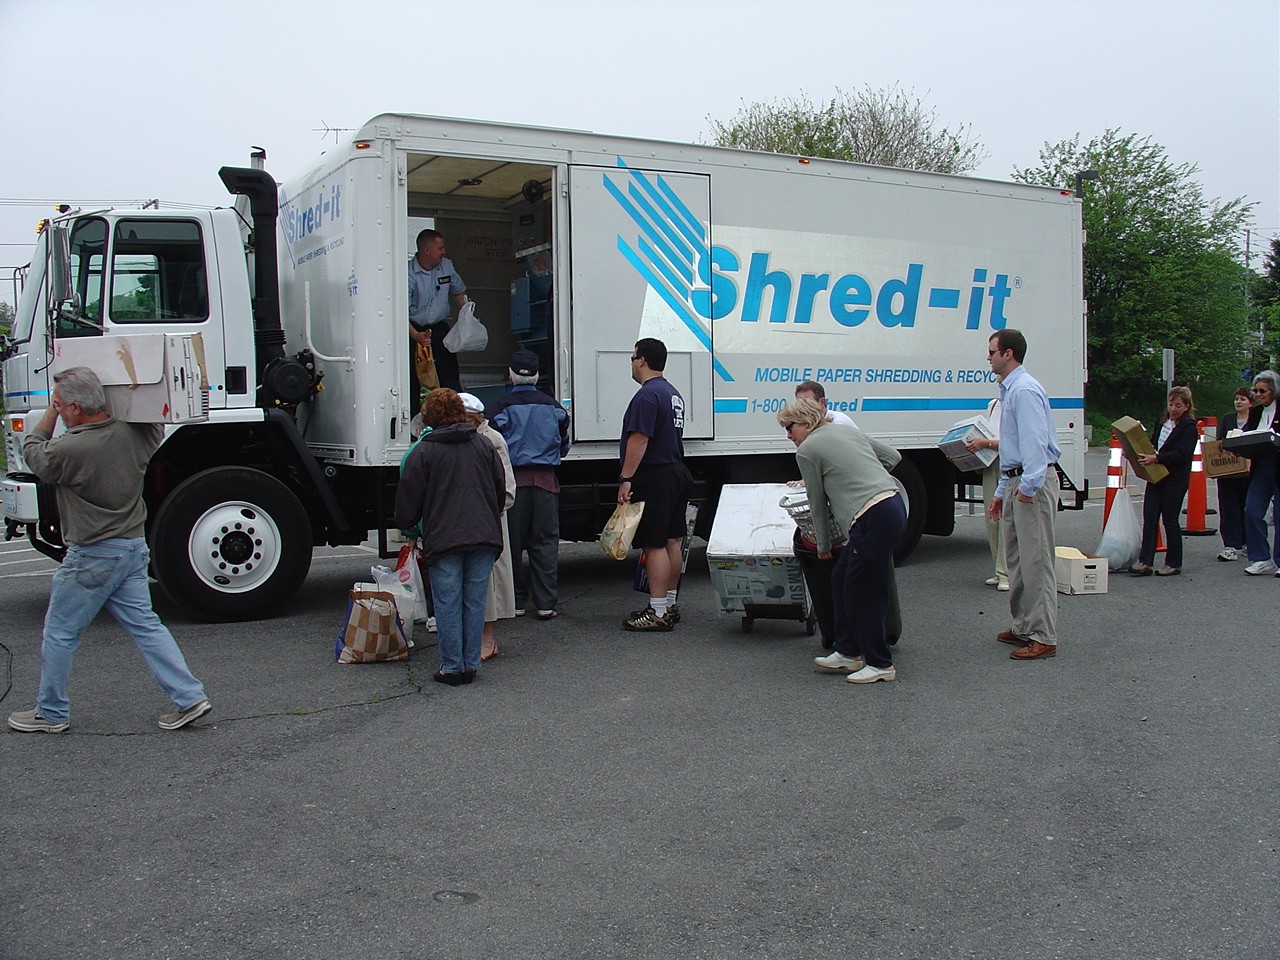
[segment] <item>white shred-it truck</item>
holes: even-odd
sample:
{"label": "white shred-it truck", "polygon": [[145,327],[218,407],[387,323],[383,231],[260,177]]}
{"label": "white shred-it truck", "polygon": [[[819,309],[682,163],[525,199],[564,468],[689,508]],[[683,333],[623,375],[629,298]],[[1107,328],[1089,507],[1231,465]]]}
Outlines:
{"label": "white shred-it truck", "polygon": [[[24,283],[4,366],[8,471],[3,487],[7,531],[56,556],[62,545],[53,498],[24,468],[21,430],[48,402],[55,339],[158,332],[202,334],[210,392],[208,421],[171,427],[145,479],[155,575],[170,597],[203,618],[238,619],[269,615],[305,578],[314,545],[355,543],[391,527],[395,486],[416,405],[410,393],[407,269],[420,228],[438,229],[491,337],[486,351],[460,355],[463,386],[487,401],[501,393],[511,352],[525,346],[540,355],[542,384],[571,414],[573,448],[560,471],[563,538],[594,539],[615,502],[620,419],[633,390],[628,359],[637,338],[659,337],[671,351],[666,373],[686,398],[685,449],[701,495],[712,507],[722,483],[774,482],[796,476],[793,451],[775,417],[801,380],[822,381],[832,406],[905,453],[897,474],[908,496],[911,522],[898,556],[909,554],[922,532],[944,535],[953,530],[958,474],[935,445],[955,421],[983,412],[997,389],[985,357],[988,337],[1005,326],[1023,329],[1030,344],[1027,364],[1049,392],[1057,426],[1064,490],[1084,472],[1083,393],[1086,371],[1080,202],[1060,190],[827,161],[541,128],[394,114],[377,116],[305,173],[279,187],[260,167],[221,169],[221,179],[252,211],[82,210],[62,214],[43,231]],[[713,509],[702,510],[699,530],[708,531]]]}

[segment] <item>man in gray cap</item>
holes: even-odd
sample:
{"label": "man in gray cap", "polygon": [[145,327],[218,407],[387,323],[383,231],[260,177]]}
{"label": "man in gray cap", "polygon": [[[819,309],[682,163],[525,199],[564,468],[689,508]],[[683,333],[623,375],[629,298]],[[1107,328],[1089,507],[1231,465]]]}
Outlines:
{"label": "man in gray cap", "polygon": [[[531,351],[521,349],[511,357],[508,376],[513,388],[489,407],[489,421],[506,438],[517,486],[515,502],[508,512],[517,616],[522,615],[531,599],[540,621],[556,617],[559,528],[559,486],[556,468],[570,448],[567,411],[554,398],[536,388],[539,378],[539,358]],[[530,555],[527,578],[523,569],[523,553]]]}

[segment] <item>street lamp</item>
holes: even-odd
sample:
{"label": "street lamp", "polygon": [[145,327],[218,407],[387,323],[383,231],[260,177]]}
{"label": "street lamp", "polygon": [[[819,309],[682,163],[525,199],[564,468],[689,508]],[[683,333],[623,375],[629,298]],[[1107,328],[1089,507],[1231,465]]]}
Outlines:
{"label": "street lamp", "polygon": [[1083,200],[1083,181],[1088,180],[1096,180],[1100,177],[1098,171],[1091,169],[1078,172],[1074,175],[1075,179],[1075,197]]}

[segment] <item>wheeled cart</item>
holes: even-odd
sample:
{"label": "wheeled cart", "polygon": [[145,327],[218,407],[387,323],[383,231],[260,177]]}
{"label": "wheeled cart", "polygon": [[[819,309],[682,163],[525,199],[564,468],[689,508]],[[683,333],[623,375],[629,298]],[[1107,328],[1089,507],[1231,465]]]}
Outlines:
{"label": "wheeled cart", "polygon": [[740,616],[743,632],[750,632],[758,619],[794,620],[803,623],[809,636],[816,632],[816,619],[800,565],[792,549],[792,536],[796,526],[778,502],[789,488],[784,484],[728,484],[722,488],[719,505],[708,544],[707,557],[722,616]]}

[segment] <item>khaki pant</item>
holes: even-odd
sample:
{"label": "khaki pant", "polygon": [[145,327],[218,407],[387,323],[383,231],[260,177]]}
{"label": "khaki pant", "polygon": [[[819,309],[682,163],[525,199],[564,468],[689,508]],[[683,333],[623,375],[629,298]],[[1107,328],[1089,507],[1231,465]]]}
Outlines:
{"label": "khaki pant", "polygon": [[1019,637],[1050,645],[1057,645],[1056,619],[1058,606],[1056,585],[1054,521],[1057,505],[1057,494],[1046,480],[1032,503],[1024,503],[1016,497],[1018,478],[1011,478],[1006,488],[1001,525],[1006,554],[1010,587],[1010,608],[1013,618],[1012,631]]}

